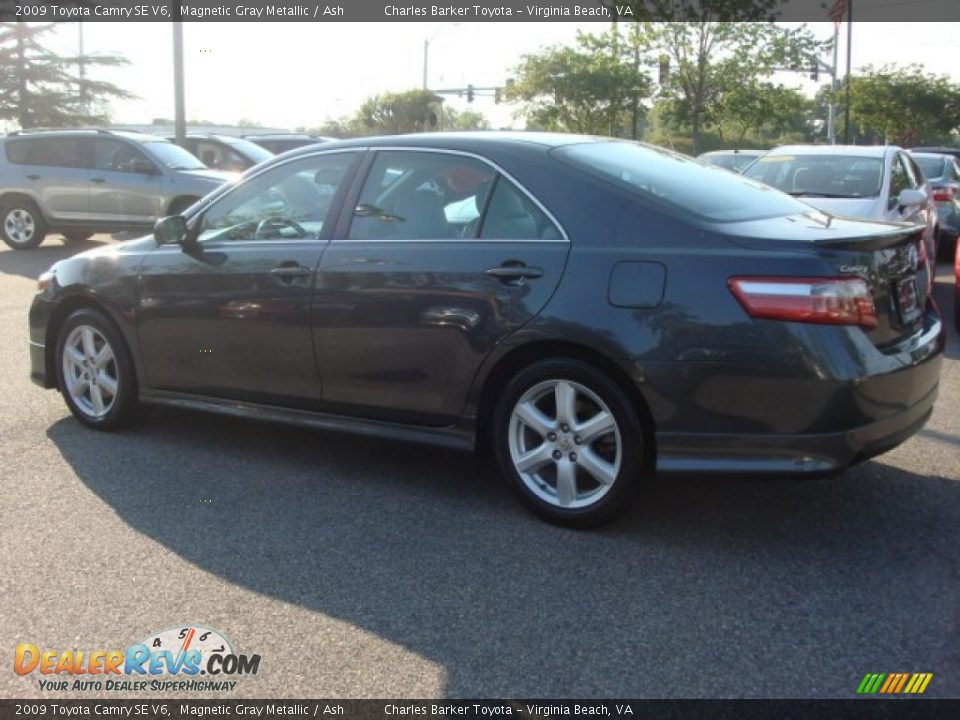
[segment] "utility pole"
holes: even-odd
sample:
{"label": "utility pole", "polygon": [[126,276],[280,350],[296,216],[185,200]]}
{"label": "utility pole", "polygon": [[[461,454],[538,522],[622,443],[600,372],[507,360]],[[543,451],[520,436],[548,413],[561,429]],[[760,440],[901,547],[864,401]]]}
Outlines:
{"label": "utility pole", "polygon": [[852,77],[851,72],[853,13],[853,0],[847,0],[847,20],[848,24],[847,31],[847,49],[845,101],[845,117],[844,144],[850,144],[850,116],[851,94]]}
{"label": "utility pole", "polygon": [[77,60],[78,66],[78,96],[80,112],[84,115],[88,115],[85,78],[85,61],[84,38],[83,22],[78,22],[78,56]]}
{"label": "utility pole", "polygon": [[181,20],[180,5],[174,1],[173,14],[174,20],[173,24],[174,81],[175,121],[175,142],[182,147],[185,145],[186,137],[184,78],[183,41],[183,24]]}
{"label": "utility pole", "polygon": [[832,53],[831,84],[831,89],[830,102],[828,110],[828,141],[831,145],[836,144],[836,138],[837,104],[836,100],[837,84],[838,50],[839,27],[835,22],[834,31]]}

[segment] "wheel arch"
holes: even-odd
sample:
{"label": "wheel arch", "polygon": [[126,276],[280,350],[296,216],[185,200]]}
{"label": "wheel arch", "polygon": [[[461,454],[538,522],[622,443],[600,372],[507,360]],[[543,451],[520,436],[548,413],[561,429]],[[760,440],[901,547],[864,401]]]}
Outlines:
{"label": "wheel arch", "polygon": [[28,192],[20,190],[9,190],[11,191],[0,192],[0,204],[6,203],[12,200],[25,200],[35,207],[46,224],[50,224],[50,220],[43,208],[38,197]]}
{"label": "wheel arch", "polygon": [[479,450],[489,448],[490,432],[490,423],[496,401],[504,387],[516,373],[537,361],[549,359],[571,359],[586,363],[608,375],[623,391],[640,418],[649,451],[644,461],[651,470],[655,467],[656,453],[655,423],[645,397],[625,369],[614,360],[596,349],[570,341],[545,339],[532,341],[514,348],[495,361],[482,380],[477,399],[477,432],[476,445]]}

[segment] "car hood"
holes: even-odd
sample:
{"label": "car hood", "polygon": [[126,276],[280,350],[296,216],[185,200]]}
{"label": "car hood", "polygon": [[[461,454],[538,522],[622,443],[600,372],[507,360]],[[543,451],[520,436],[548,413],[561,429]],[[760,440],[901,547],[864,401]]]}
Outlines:
{"label": "car hood", "polygon": [[882,220],[884,216],[880,208],[879,198],[836,198],[798,197],[799,200],[815,208],[835,215],[842,216],[875,219]]}
{"label": "car hood", "polygon": [[228,172],[210,169],[197,169],[193,170],[182,170],[178,172],[181,176],[202,181],[209,181],[218,184],[235,181],[240,175],[239,173]]}

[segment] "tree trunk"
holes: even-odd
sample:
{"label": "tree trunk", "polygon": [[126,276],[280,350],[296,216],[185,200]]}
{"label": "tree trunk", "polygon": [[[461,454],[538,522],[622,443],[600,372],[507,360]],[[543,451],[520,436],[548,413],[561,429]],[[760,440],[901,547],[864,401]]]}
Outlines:
{"label": "tree trunk", "polygon": [[31,120],[29,90],[27,79],[27,67],[25,35],[26,31],[25,23],[17,21],[16,26],[17,52],[15,70],[17,74],[18,86],[18,98],[17,119],[21,129],[29,128],[32,124]]}

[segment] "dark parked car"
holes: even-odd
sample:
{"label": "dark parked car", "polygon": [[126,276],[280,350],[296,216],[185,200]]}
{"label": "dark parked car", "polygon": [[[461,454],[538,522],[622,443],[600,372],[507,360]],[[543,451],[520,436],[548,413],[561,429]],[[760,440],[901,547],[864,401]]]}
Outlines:
{"label": "dark parked car", "polygon": [[944,334],[921,273],[921,233],[915,226],[835,218],[766,186],[655,147],[569,135],[483,133],[369,138],[303,149],[277,158],[180,215],[159,221],[153,236],[63,259],[42,276],[30,313],[32,380],[45,387],[58,387],[75,417],[92,428],[111,429],[127,425],[140,401],[465,448],[491,447],[516,494],[533,510],[550,521],[583,526],[604,521],[623,508],[642,478],[651,471],[810,475],[836,472],[897,445],[921,427],[930,415],[938,386]]}
{"label": "dark parked car", "polygon": [[244,139],[256,144],[274,154],[278,154],[305,146],[331,142],[336,139],[327,137],[300,133],[263,133],[244,135]]}
{"label": "dark parked car", "polygon": [[[208,168],[231,172],[242,172],[273,157],[274,153],[248,140],[237,137],[216,134],[188,133],[185,140],[184,148],[196,157]],[[167,139],[171,141],[176,139],[170,135]]]}
{"label": "dark parked car", "polygon": [[939,252],[940,257],[953,258],[955,244],[960,232],[960,199],[957,194],[960,189],[960,164],[954,155],[911,151],[911,156],[919,167],[928,186],[931,197],[937,208],[939,236]]}

